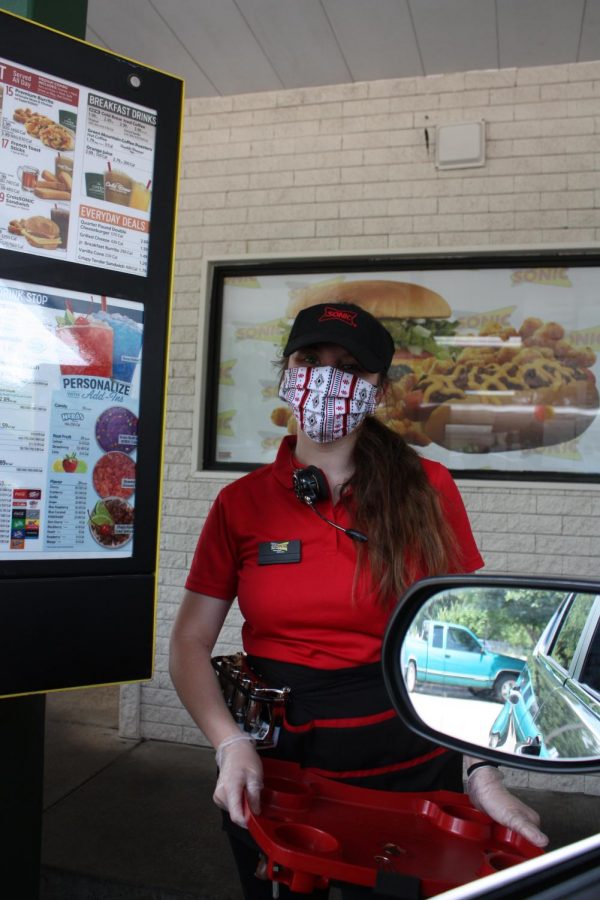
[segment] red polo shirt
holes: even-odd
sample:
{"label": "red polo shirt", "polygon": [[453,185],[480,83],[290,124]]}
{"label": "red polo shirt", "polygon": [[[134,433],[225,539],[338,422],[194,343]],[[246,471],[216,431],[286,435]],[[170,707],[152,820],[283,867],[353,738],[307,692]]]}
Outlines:
{"label": "red polo shirt", "polygon": [[[292,484],[294,437],[285,437],[274,463],[256,470],[223,488],[212,507],[200,536],[186,585],[189,590],[230,602],[237,596],[244,623],[242,630],[243,647],[249,654],[318,668],[333,669],[379,661],[382,639],[391,610],[381,610],[371,592],[359,587],[355,601],[351,600],[356,558],[356,545],[348,536],[324,522],[295,496]],[[429,481],[440,494],[443,510],[456,534],[462,557],[458,571],[471,572],[483,566],[460,494],[447,469],[442,464],[421,459]],[[285,554],[267,554],[272,563],[259,565],[259,545],[284,544],[292,539],[300,542],[300,562],[285,562]],[[343,527],[353,527],[344,505],[319,500],[319,511]]]}

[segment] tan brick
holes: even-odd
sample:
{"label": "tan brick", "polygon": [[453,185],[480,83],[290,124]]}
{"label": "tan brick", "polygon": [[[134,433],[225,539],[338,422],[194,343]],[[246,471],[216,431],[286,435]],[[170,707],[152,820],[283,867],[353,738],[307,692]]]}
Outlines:
{"label": "tan brick", "polygon": [[346,149],[385,148],[393,146],[400,146],[409,145],[416,142],[415,134],[413,128],[409,128],[402,130],[390,131],[360,132],[343,135],[342,146]]}
{"label": "tan brick", "polygon": [[277,106],[279,92],[275,91],[270,92],[250,93],[246,94],[236,95],[232,97],[233,103],[232,109],[235,111],[240,110],[252,110]]}
{"label": "tan brick", "polygon": [[316,237],[326,236],[328,237],[337,236],[362,235],[364,228],[363,219],[353,219],[347,218],[343,219],[338,218],[330,220],[325,220],[316,222]]}
{"label": "tan brick", "polygon": [[440,198],[438,202],[438,209],[441,214],[447,213],[464,212],[474,213],[487,212],[489,208],[489,198],[485,195],[472,195],[468,196],[461,196],[445,198]]}
{"label": "tan brick", "polygon": [[223,112],[230,112],[233,108],[233,97],[230,96],[226,97],[209,97],[195,98],[187,101],[189,105],[190,116],[192,117],[208,113]]}
{"label": "tan brick", "polygon": [[393,217],[388,216],[382,217],[365,218],[363,223],[364,235],[371,235],[376,234],[387,235],[391,233],[397,234],[413,233],[413,217],[409,216],[397,216]]}
{"label": "tan brick", "polygon": [[571,100],[584,98],[597,97],[598,95],[596,84],[592,81],[579,81],[567,83],[546,85],[541,87],[541,100]]}
{"label": "tan brick", "polygon": [[467,72],[465,75],[465,89],[468,90],[486,88],[497,88],[514,86],[517,82],[517,69],[512,68],[508,69],[504,69],[477,71]]}
{"label": "tan brick", "polygon": [[424,139],[421,139],[415,147],[414,139],[411,146],[400,146],[372,149],[368,148],[363,151],[364,166],[374,165],[391,164],[391,165],[415,162],[419,162],[425,156],[424,143]]}
{"label": "tan brick", "polygon": [[595,155],[591,153],[584,153],[578,154],[572,153],[567,155],[547,156],[541,158],[542,168],[542,172],[567,172],[571,173],[579,171],[595,171]]}
{"label": "tan brick", "polygon": [[302,183],[296,181],[294,172],[290,170],[285,171],[255,172],[250,175],[249,186],[250,190],[265,189],[282,188]]}
{"label": "tan brick", "polygon": [[304,238],[300,240],[281,239],[249,240],[247,247],[247,252],[252,254],[267,253],[301,253],[320,252],[339,249],[340,246],[338,238],[319,237],[314,239]]}
{"label": "tan brick", "polygon": [[489,101],[491,105],[502,104],[510,104],[539,101],[541,94],[540,86],[535,85],[520,87],[506,87],[489,90]]}
{"label": "tan brick", "polygon": [[365,98],[368,94],[368,85],[365,81],[361,83],[343,84],[328,86],[321,86],[310,88],[293,89],[277,93],[277,106],[299,106],[331,102],[341,102],[348,100]]}
{"label": "tan brick", "polygon": [[[563,118],[567,116],[568,112],[568,101],[553,101],[541,102],[535,103],[527,103],[518,105],[514,107],[514,117],[516,121],[523,120],[548,119]],[[578,115],[574,111],[571,115]]]}
{"label": "tan brick", "polygon": [[533,156],[528,157],[518,157],[490,159],[485,168],[493,175],[502,175],[509,174],[513,175],[536,174],[543,171],[543,157]]}
{"label": "tan brick", "polygon": [[384,200],[379,201],[375,200],[363,200],[365,201],[344,202],[340,202],[339,207],[339,214],[341,218],[345,218],[369,216],[375,216],[386,215],[388,208],[388,203]]}
{"label": "tan brick", "polygon": [[466,83],[466,73],[437,74],[418,79],[417,84],[417,92],[429,94],[440,94],[448,92],[455,93],[461,93],[465,91]]}
{"label": "tan brick", "polygon": [[351,201],[357,199],[361,199],[363,195],[363,186],[359,183],[352,183],[348,184],[337,184],[329,186],[316,186],[315,198],[318,202],[335,201]]}
{"label": "tan brick", "polygon": [[349,237],[341,237],[339,243],[339,250],[366,250],[381,251],[387,249],[388,243],[387,235],[375,235],[371,236]]}
{"label": "tan brick", "polygon": [[388,236],[388,245],[390,249],[404,250],[409,249],[425,249],[433,247],[441,246],[442,242],[437,233],[425,233],[421,232],[416,234],[409,234],[403,233],[399,234],[391,233]]}
{"label": "tan brick", "polygon": [[474,107],[489,106],[489,90],[467,90],[460,93],[452,93],[440,95],[438,106],[439,109],[452,108],[458,107],[465,110],[465,116],[468,117],[470,107]]}
{"label": "tan brick", "polygon": [[595,99],[587,99],[571,100],[567,101],[567,117],[596,116],[600,114],[600,97],[596,97]]}
{"label": "tan brick", "polygon": [[491,195],[489,198],[489,208],[490,212],[498,212],[522,210],[537,210],[541,208],[541,196],[539,192],[530,192],[528,193],[510,193],[499,195]]}
{"label": "tan brick", "polygon": [[374,98],[390,96],[403,96],[415,94],[422,83],[422,79],[411,77],[381,80],[373,81],[368,83],[368,96]]}
{"label": "tan brick", "polygon": [[371,117],[376,116],[388,116],[390,109],[390,100],[387,98],[381,98],[377,99],[371,97],[367,99],[346,101],[342,104],[342,115],[349,118],[359,116]]}
{"label": "tan brick", "polygon": [[340,168],[334,167],[314,170],[299,171],[293,172],[293,183],[298,186],[303,185],[330,185],[339,183],[341,179],[341,172]]}
{"label": "tan brick", "polygon": [[543,66],[518,69],[516,79],[517,85],[532,84],[541,84],[548,83],[563,82],[568,79],[568,66],[564,65],[558,65],[554,66]]}
{"label": "tan brick", "polygon": [[567,226],[567,210],[533,210],[531,211],[516,211],[513,225],[518,229],[555,228],[563,228]]}
{"label": "tan brick", "polygon": [[391,216],[404,216],[434,214],[439,210],[439,212],[453,212],[453,209],[442,209],[442,203],[451,202],[443,198],[439,200],[435,197],[416,197],[412,198],[402,198],[390,200],[388,206],[388,214]]}
{"label": "tan brick", "polygon": [[567,65],[567,72],[569,81],[588,80],[596,80],[600,79],[600,61],[596,60]]}
{"label": "tan brick", "polygon": [[401,115],[395,111],[390,114],[371,116],[365,116],[347,117],[342,119],[342,132],[347,133],[355,132],[364,133],[378,131],[388,132],[391,122],[400,128],[405,127],[410,127],[412,123],[412,113],[408,112]]}
{"label": "tan brick", "polygon": [[440,232],[438,242],[440,246],[456,248],[465,247],[473,247],[486,246],[491,242],[487,233],[475,232],[471,232],[467,230]]}
{"label": "tan brick", "polygon": [[552,192],[548,192],[541,195],[541,209],[582,209],[593,208],[596,204],[596,198],[593,190],[585,191],[586,190],[578,191]]}
{"label": "tan brick", "polygon": [[337,217],[339,210],[338,204],[334,203],[321,204],[312,203],[308,204],[276,205],[252,207],[248,209],[248,223],[265,222],[281,222],[305,220],[315,220],[325,218]]}
{"label": "tan brick", "polygon": [[192,148],[212,144],[226,143],[229,139],[230,135],[230,128],[210,130],[206,128],[190,131],[186,128],[183,133],[182,138],[182,145],[184,157],[188,154]]}
{"label": "tan brick", "polygon": [[461,186],[465,195],[472,194],[487,193],[491,194],[504,193],[512,193],[515,189],[515,181],[512,175],[498,176],[476,177],[466,170],[463,174],[462,185],[457,181],[459,190]]}
{"label": "tan brick", "polygon": [[595,228],[600,227],[600,209],[570,209],[566,211],[567,219],[567,226],[570,228]]}

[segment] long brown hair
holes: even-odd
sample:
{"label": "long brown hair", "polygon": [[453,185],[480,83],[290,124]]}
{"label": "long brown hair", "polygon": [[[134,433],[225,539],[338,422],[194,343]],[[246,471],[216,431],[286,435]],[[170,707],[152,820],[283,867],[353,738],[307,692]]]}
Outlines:
{"label": "long brown hair", "polygon": [[[447,574],[458,566],[459,550],[456,537],[443,515],[438,494],[427,478],[418,453],[399,435],[373,416],[367,416],[359,428],[352,456],[354,473],[342,487],[341,498],[348,508],[357,529],[368,534],[368,543],[357,543],[357,561],[353,589],[353,597],[366,564],[380,605],[387,608],[419,577]],[[280,385],[289,361],[286,356],[274,363],[279,369]],[[379,379],[379,386],[384,392],[389,383],[387,373],[382,372]]]}
{"label": "long brown hair", "polygon": [[367,544],[359,544],[355,585],[367,559],[373,584],[381,605],[386,606],[395,601],[417,577],[445,574],[453,570],[458,563],[458,549],[456,537],[443,515],[438,494],[427,478],[419,456],[402,438],[372,415],[361,424],[353,452],[354,472],[346,486],[352,489],[350,504],[356,527],[369,535]]}

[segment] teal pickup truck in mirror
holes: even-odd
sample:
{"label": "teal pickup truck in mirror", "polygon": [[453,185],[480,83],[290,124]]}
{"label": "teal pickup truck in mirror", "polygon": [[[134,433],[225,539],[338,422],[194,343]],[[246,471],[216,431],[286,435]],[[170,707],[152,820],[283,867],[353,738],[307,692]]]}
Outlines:
{"label": "teal pickup truck in mirror", "polygon": [[600,758],[600,594],[583,583],[487,576],[449,577],[435,590],[424,581],[404,596],[390,623],[384,644],[383,663],[387,686],[397,708],[408,709],[423,734],[449,746],[467,742],[471,751],[495,758],[508,755],[526,767],[534,767],[533,761],[564,765],[566,771],[571,763]]}
{"label": "teal pickup truck in mirror", "polygon": [[526,663],[525,659],[491,650],[467,626],[450,622],[423,620],[420,632],[408,636],[403,645],[407,689],[412,691],[427,684],[466,688],[474,695],[484,699],[492,699],[502,702],[506,701]]}

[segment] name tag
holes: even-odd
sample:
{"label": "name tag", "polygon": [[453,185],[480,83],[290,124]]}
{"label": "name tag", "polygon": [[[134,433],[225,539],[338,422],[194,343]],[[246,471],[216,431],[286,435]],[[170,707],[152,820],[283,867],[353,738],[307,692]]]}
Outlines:
{"label": "name tag", "polygon": [[259,543],[258,561],[259,565],[268,565],[277,564],[296,563],[301,560],[301,540],[288,540],[284,541],[270,541]]}

